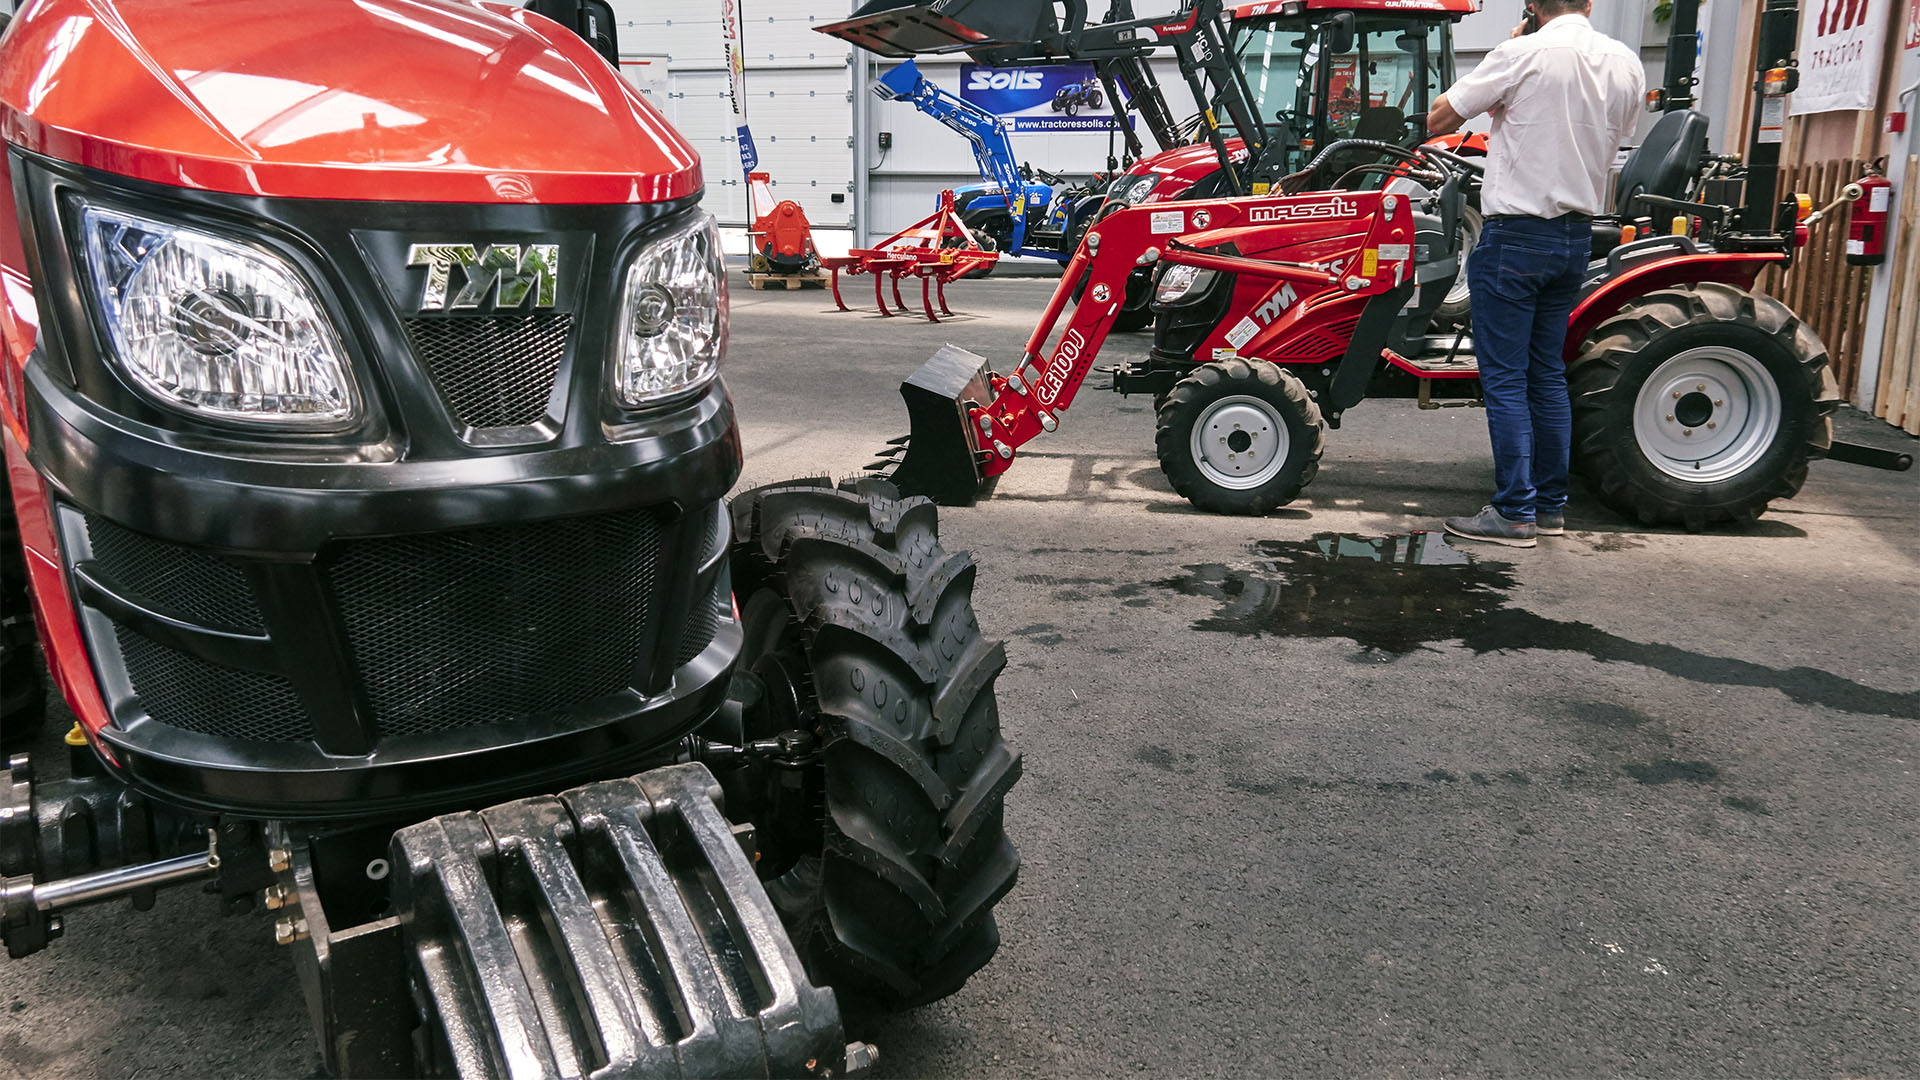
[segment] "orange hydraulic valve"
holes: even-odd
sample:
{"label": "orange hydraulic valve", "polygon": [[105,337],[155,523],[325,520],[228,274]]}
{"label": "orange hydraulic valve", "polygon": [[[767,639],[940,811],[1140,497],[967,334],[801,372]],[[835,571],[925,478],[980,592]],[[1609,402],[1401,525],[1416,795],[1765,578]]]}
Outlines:
{"label": "orange hydraulic valve", "polygon": [[770,189],[770,177],[766,172],[749,173],[749,188],[755,222],[750,232],[753,245],[753,269],[763,272],[787,274],[816,272],[819,266],[819,257],[811,235],[810,224],[802,208],[791,200],[775,201]]}

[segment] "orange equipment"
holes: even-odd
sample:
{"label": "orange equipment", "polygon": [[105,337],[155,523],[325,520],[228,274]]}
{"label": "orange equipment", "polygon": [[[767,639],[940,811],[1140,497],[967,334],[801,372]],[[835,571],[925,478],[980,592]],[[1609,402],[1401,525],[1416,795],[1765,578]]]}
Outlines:
{"label": "orange equipment", "polygon": [[955,210],[953,190],[944,190],[935,213],[902,230],[872,248],[854,248],[845,257],[829,257],[820,261],[832,274],[831,287],[838,308],[849,311],[837,287],[840,273],[873,275],[876,301],[881,315],[893,316],[883,292],[882,278],[891,278],[894,302],[902,313],[908,309],[899,292],[899,278],[911,275],[921,279],[923,311],[930,322],[940,321],[933,308],[936,298],[940,314],[953,315],[944,298],[944,284],[960,276],[991,267],[999,258],[997,251],[984,250]]}
{"label": "orange equipment", "polygon": [[753,172],[748,175],[750,196],[754,221],[749,233],[752,249],[750,272],[788,275],[797,274],[817,274],[821,261],[812,238],[810,224],[802,208],[790,199],[776,202],[770,188],[770,173]]}

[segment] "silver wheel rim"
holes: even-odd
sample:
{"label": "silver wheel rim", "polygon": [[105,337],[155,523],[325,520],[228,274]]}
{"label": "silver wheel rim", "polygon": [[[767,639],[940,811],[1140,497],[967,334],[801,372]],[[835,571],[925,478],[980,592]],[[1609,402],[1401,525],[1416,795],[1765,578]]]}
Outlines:
{"label": "silver wheel rim", "polygon": [[1278,408],[1263,399],[1246,395],[1234,395],[1217,400],[1202,411],[1190,433],[1190,452],[1201,474],[1212,484],[1231,490],[1250,490],[1270,482],[1284,467],[1290,448],[1290,433]]}
{"label": "silver wheel rim", "polygon": [[1466,259],[1478,242],[1482,227],[1481,220],[1463,215],[1460,227],[1459,265],[1455,278],[1443,301],[1447,305],[1455,305],[1470,301],[1471,288],[1466,268]]}
{"label": "silver wheel rim", "polygon": [[1759,461],[1773,445],[1783,422],[1782,392],[1764,365],[1755,357],[1740,350],[1718,346],[1706,346],[1683,351],[1658,366],[1643,384],[1636,398],[1633,417],[1634,433],[1641,451],[1659,471],[1685,482],[1707,484],[1738,476]]}

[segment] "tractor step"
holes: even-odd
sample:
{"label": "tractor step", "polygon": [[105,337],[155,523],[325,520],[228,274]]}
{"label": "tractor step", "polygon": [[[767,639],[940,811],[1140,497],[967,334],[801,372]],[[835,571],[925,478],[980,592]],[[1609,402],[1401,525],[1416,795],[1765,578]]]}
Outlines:
{"label": "tractor step", "polygon": [[718,783],[704,765],[688,763],[474,812],[449,813],[398,832],[391,847],[394,899],[419,1004],[427,1015],[426,1060],[413,1063],[431,1074],[468,1077],[838,1075],[850,1056],[834,994],[811,984],[734,828],[720,810]]}
{"label": "tractor step", "polygon": [[1394,366],[1423,379],[1470,379],[1478,377],[1477,361],[1469,346],[1464,352],[1426,352],[1409,358],[1389,350],[1385,352],[1386,359]]}
{"label": "tractor step", "polygon": [[816,273],[798,273],[790,274],[768,273],[748,271],[746,276],[751,288],[757,291],[763,291],[771,288],[776,289],[797,290],[809,287],[825,288],[827,284],[827,276]]}

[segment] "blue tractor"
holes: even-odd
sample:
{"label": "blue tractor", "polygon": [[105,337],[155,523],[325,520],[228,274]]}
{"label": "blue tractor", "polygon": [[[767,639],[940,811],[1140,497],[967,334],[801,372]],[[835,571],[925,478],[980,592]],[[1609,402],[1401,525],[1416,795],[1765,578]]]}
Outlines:
{"label": "blue tractor", "polygon": [[[956,210],[984,247],[1015,255],[1048,257],[1066,263],[1103,201],[1107,177],[1097,175],[1083,184],[1019,163],[1004,120],[925,79],[911,60],[888,71],[874,83],[874,93],[885,100],[903,100],[968,139],[984,182],[954,188]],[[1007,193],[1020,193],[1011,202]]]}

